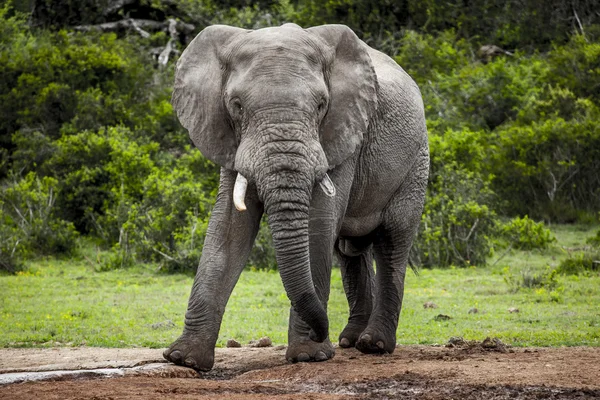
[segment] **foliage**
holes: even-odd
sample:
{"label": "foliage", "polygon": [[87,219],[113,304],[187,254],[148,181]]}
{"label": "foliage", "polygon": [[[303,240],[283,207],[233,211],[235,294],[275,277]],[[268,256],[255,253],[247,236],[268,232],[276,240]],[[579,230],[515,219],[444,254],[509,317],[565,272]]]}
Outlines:
{"label": "foliage", "polygon": [[277,269],[277,266],[274,248],[270,229],[268,225],[266,216],[263,216],[258,234],[257,235],[255,242],[248,261],[248,265],[252,268],[259,269],[273,270]]}
{"label": "foliage", "polygon": [[423,215],[419,232],[411,250],[411,264],[429,267],[484,265],[492,249],[492,239],[496,224],[496,215],[489,205],[494,194],[489,190],[489,184],[475,173],[458,168],[456,164],[447,164],[435,172],[430,181]]}
{"label": "foliage", "polygon": [[113,215],[124,214],[119,237],[119,246],[134,252],[139,259],[149,261],[159,261],[162,269],[171,272],[179,271],[195,273],[208,223],[209,212],[212,206],[214,182],[208,180],[199,182],[197,176],[207,176],[210,169],[214,168],[198,151],[187,148],[188,153],[184,155],[175,162],[171,170],[152,168],[143,181],[142,186],[143,198],[136,202],[125,199],[117,203],[126,209],[121,211],[118,206]]}
{"label": "foliage", "polygon": [[587,243],[590,244],[595,247],[600,247],[600,229],[596,232],[595,236],[588,238]]}
{"label": "foliage", "polygon": [[597,249],[589,251],[580,251],[572,254],[570,253],[568,257],[561,261],[558,268],[558,272],[569,275],[588,274],[600,271],[600,252]]}
{"label": "foliage", "polygon": [[533,289],[540,288],[553,289],[557,287],[558,283],[558,276],[559,272],[558,269],[554,269],[547,266],[544,270],[536,273],[536,272],[529,270],[522,270],[519,275],[515,275],[511,274],[508,268],[505,268],[503,272],[505,282],[507,283],[511,291],[515,292],[521,289]]}
{"label": "foliage", "polygon": [[[114,33],[80,32],[74,26],[112,22],[128,17],[163,22],[170,18],[195,25],[197,31],[215,22],[256,29],[294,21],[305,27],[325,23],[345,23],[369,44],[387,52],[417,81],[423,95],[431,146],[431,171],[423,222],[411,256],[411,263],[428,266],[483,265],[503,236],[524,249],[547,245],[552,238],[537,221],[568,222],[592,220],[600,206],[600,63],[600,17],[590,0],[540,2],[536,0],[487,0],[474,4],[457,1],[269,0],[254,2],[246,0],[140,0],[117,2],[86,0],[76,8],[70,0],[11,0],[0,6],[0,157],[0,250],[4,269],[15,269],[37,254],[61,253],[61,244],[81,234],[112,250],[94,267],[99,270],[130,267],[140,262],[158,262],[165,271],[195,271],[218,180],[218,169],[189,146],[189,139],[174,115],[169,99],[173,83],[174,59],[164,68],[157,67],[155,58],[168,42],[180,52],[193,36],[180,32],[173,42],[166,28],[147,37],[134,30],[121,29]],[[277,267],[268,227],[263,220],[249,263],[252,267],[270,269]],[[29,242],[34,233],[21,225],[7,192],[23,211],[32,206],[46,223],[42,236],[55,236],[57,242]],[[512,52],[483,58],[477,51],[484,44],[495,44]],[[40,213],[51,192],[53,206]],[[515,219],[502,226],[498,216]],[[38,196],[35,202],[27,197],[27,189]]]}
{"label": "foliage", "polygon": [[[165,85],[164,77],[154,71],[148,56],[138,50],[132,41],[118,39],[115,34],[87,34],[62,31],[38,34],[27,26],[24,18],[0,16],[0,30],[6,32],[0,50],[0,102],[4,105],[0,111],[0,144],[9,150],[9,161],[4,170],[11,167],[19,171],[28,171],[39,168],[51,151],[33,154],[31,145],[41,144],[43,149],[47,149],[51,142],[67,135],[113,125],[124,125],[135,131],[139,137],[151,138],[167,148],[181,145],[186,142],[182,130],[177,124],[168,100],[170,92]],[[0,179],[4,173],[0,169]]]}
{"label": "foliage", "polygon": [[507,211],[511,213],[523,213],[553,221],[572,222],[577,219],[577,210],[592,212],[600,207],[600,178],[597,173],[600,167],[600,129],[597,123],[598,108],[585,101],[578,101],[575,106],[584,108],[581,117],[567,120],[557,116],[533,122],[527,125],[514,124],[501,130],[498,134],[498,146],[492,158],[492,166],[496,175],[494,184],[502,198],[511,199]]}
{"label": "foliage", "polygon": [[501,233],[509,242],[512,245],[519,249],[525,250],[540,249],[545,249],[552,243],[556,241],[556,239],[548,228],[545,227],[543,223],[538,223],[531,219],[530,220],[527,215],[523,218],[517,217],[502,225],[500,229]]}
{"label": "foliage", "polygon": [[77,233],[72,224],[57,217],[55,203],[59,193],[56,179],[49,177],[39,178],[32,171],[21,180],[15,181],[3,188],[0,194],[0,230],[2,237],[0,244],[0,268],[13,272],[19,268],[19,257],[25,257],[34,254],[41,254],[45,255],[73,253],[76,248],[76,241]]}

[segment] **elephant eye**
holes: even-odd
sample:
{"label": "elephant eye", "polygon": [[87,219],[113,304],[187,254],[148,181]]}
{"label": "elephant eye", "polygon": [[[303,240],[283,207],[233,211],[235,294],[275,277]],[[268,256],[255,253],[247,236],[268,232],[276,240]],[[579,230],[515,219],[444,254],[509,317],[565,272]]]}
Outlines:
{"label": "elephant eye", "polygon": [[237,98],[233,98],[230,103],[231,105],[232,111],[238,115],[242,113],[243,109],[243,107],[240,100]]}
{"label": "elephant eye", "polygon": [[318,113],[321,113],[325,108],[326,104],[326,100],[324,99],[322,99],[319,104],[317,108]]}

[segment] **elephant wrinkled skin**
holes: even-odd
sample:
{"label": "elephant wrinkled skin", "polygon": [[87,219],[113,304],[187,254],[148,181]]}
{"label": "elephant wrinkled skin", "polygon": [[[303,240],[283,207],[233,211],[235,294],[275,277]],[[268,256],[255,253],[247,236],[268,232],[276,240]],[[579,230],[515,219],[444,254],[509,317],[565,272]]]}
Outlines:
{"label": "elephant wrinkled skin", "polygon": [[[329,340],[327,309],[333,253],[338,256],[350,311],[348,323],[339,338],[340,347],[354,346],[363,352],[390,353],[394,351],[408,255],[422,212],[429,166],[427,134],[421,95],[414,81],[389,57],[367,46],[345,25],[327,25],[305,29],[293,24],[251,31],[227,26],[209,26],[188,45],[177,64],[173,103],[180,121],[203,154],[222,167],[219,189],[186,313],[184,333],[163,353],[167,360],[199,370],[210,370],[214,362],[214,349],[226,304],[250,253],[262,214],[266,212],[273,239],[280,274],[291,305],[286,358],[291,361],[324,361],[334,356],[334,348]],[[377,274],[373,268],[373,257],[377,264]]]}

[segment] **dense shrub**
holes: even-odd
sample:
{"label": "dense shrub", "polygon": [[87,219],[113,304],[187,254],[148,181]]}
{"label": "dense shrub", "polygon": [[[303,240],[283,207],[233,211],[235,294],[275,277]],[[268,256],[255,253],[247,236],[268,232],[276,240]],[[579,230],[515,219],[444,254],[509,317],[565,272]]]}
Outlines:
{"label": "dense shrub", "polygon": [[129,201],[125,196],[114,204],[118,205],[110,215],[121,216],[120,232],[118,244],[120,248],[133,252],[138,259],[159,262],[164,270],[172,272],[177,271],[195,272],[198,264],[210,213],[214,199],[214,181],[205,178],[215,173],[215,169],[198,151],[187,148],[188,152],[171,165],[170,169],[154,167],[143,180],[141,192],[143,195],[139,201]]}
{"label": "dense shrub", "polygon": [[495,175],[494,186],[501,197],[508,200],[506,211],[510,213],[527,214],[547,220],[561,222],[572,222],[578,220],[578,210],[593,212],[600,207],[600,177],[597,172],[600,168],[600,131],[594,111],[588,118],[565,120],[559,117],[545,119],[524,126],[516,124],[501,130],[498,134],[498,145],[491,159],[491,169]]}
{"label": "dense shrub", "polygon": [[501,225],[500,230],[501,234],[516,248],[525,250],[540,249],[547,248],[552,242],[556,241],[556,239],[550,230],[545,227],[543,223],[538,223],[531,219],[530,220],[527,215],[523,218],[517,217],[506,223]]}
{"label": "dense shrub", "polygon": [[570,275],[587,274],[600,271],[600,251],[596,250],[590,251],[579,251],[569,255],[569,257],[562,260],[557,269],[559,273]]}
{"label": "dense shrub", "polygon": [[454,164],[448,164],[433,173],[428,189],[424,212],[421,222],[420,230],[411,250],[410,260],[412,265],[430,267],[481,265],[485,264],[492,248],[492,241],[497,220],[496,214],[490,206],[494,194],[489,189],[489,184],[475,173],[459,168]]}
{"label": "dense shrub", "polygon": [[588,238],[587,243],[595,247],[600,247],[600,229],[596,232],[595,236]]}
{"label": "dense shrub", "polygon": [[265,215],[261,221],[260,229],[258,233],[247,264],[252,268],[265,269],[277,269],[277,266],[274,248],[270,229],[268,225],[266,216]]}
{"label": "dense shrub", "polygon": [[76,249],[76,241],[77,233],[72,224],[57,217],[55,203],[60,193],[58,189],[57,180],[50,177],[39,178],[32,172],[22,179],[14,181],[3,188],[0,194],[0,233],[2,233],[0,241],[0,267],[6,270],[13,271],[19,267],[21,257],[30,256],[34,254],[53,255],[71,253]]}
{"label": "dense shrub", "polygon": [[[123,125],[135,131],[137,136],[152,139],[167,148],[183,146],[188,141],[176,121],[169,102],[172,73],[154,71],[151,57],[144,49],[143,43],[120,39],[114,34],[76,33],[63,30],[56,32],[38,32],[30,30],[24,17],[6,17],[6,8],[0,10],[0,31],[4,33],[0,49],[0,102],[3,106],[0,110],[0,145],[9,150],[0,175],[1,180],[10,167],[19,171],[29,171],[40,167],[48,154],[47,150],[52,141],[86,130],[94,131],[106,126]],[[33,152],[31,144],[42,144],[41,152]]]}

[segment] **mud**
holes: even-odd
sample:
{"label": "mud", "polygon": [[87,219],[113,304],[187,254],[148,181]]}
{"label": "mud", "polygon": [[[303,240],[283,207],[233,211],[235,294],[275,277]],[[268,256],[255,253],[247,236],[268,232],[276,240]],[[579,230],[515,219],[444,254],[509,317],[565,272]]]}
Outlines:
{"label": "mud", "polygon": [[481,399],[575,399],[600,398],[600,348],[542,348],[512,349],[492,340],[485,343],[453,341],[451,347],[413,346],[398,347],[393,355],[365,355],[353,349],[337,348],[335,358],[326,362],[290,364],[284,360],[285,348],[235,348],[217,349],[215,369],[203,374],[163,362],[160,350],[146,349],[59,348],[55,349],[0,349],[0,383],[0,399],[103,399],[196,399],[217,398],[240,399]]}

